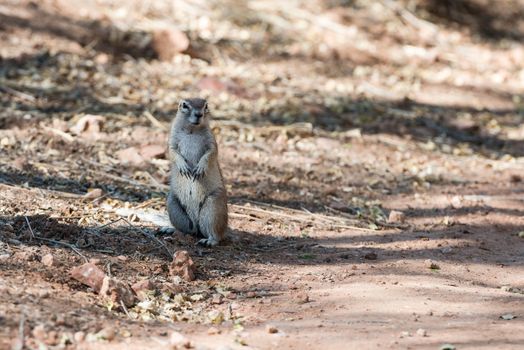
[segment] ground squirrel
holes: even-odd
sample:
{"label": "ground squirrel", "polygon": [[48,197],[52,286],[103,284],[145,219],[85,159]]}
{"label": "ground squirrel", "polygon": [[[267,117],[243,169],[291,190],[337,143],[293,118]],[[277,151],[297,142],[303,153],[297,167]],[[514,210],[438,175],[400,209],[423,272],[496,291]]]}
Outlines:
{"label": "ground squirrel", "polygon": [[168,146],[171,165],[170,184],[170,190],[167,200],[167,209],[170,221],[173,226],[184,233],[196,234],[204,237],[198,243],[210,246],[217,245],[223,238],[228,224],[227,195],[221,171],[218,162],[218,152],[216,140],[208,123],[208,108],[206,99],[196,98],[182,100],[179,104],[177,113],[172,123]]}

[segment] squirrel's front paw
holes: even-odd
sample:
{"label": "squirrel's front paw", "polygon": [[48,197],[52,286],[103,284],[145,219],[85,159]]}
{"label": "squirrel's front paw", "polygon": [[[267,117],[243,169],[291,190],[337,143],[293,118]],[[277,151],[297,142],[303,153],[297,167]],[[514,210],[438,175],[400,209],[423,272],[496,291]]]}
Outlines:
{"label": "squirrel's front paw", "polygon": [[183,164],[185,165],[179,167],[179,173],[185,177],[189,179],[193,174],[192,170],[191,170],[187,164]]}
{"label": "squirrel's front paw", "polygon": [[200,166],[197,166],[193,171],[192,175],[195,180],[203,178],[205,174],[205,168]]}

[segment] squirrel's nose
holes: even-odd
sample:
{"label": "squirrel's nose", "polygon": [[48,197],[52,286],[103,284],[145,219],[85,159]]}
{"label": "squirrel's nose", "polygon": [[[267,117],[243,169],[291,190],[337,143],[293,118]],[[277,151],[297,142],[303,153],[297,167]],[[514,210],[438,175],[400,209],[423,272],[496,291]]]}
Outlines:
{"label": "squirrel's nose", "polygon": [[200,118],[204,115],[201,113],[195,113],[195,115],[194,113],[195,117]]}

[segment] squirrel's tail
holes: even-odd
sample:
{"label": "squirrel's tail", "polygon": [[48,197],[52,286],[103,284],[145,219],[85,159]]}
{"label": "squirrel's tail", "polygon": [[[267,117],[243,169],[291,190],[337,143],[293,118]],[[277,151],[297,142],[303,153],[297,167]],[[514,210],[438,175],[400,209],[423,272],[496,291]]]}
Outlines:
{"label": "squirrel's tail", "polygon": [[109,208],[103,208],[109,211],[111,211],[122,217],[128,217],[133,214],[137,216],[142,222],[146,222],[151,223],[160,227],[172,226],[167,214],[156,210],[146,210],[127,208]]}

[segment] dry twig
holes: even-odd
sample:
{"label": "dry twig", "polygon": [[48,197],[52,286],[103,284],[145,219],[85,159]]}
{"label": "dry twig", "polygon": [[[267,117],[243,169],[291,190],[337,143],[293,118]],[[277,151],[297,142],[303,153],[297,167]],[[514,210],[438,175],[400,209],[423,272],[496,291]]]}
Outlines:
{"label": "dry twig", "polygon": [[166,131],[167,129],[167,127],[163,124],[156,118],[147,110],[142,114],[151,122],[151,124],[162,130]]}
{"label": "dry twig", "polygon": [[126,306],[125,305],[122,300],[120,300],[120,304],[123,310],[130,320],[131,318],[132,320],[132,318],[128,311]]}
{"label": "dry twig", "polygon": [[25,315],[26,314],[22,313],[19,324],[18,335],[18,337],[15,342],[12,348],[14,350],[20,350],[24,349],[25,345],[25,336],[24,331],[25,319]]}
{"label": "dry twig", "polygon": [[85,260],[85,262],[89,262],[89,261],[74,245],[64,242],[58,241],[51,239],[36,236],[31,226],[29,219],[25,215],[24,217],[25,219],[29,228],[32,238],[39,240],[48,242],[53,243],[58,245],[62,245],[71,249],[77,254]]}
{"label": "dry twig", "polygon": [[29,94],[22,92],[21,92],[10,87],[5,85],[1,86],[0,85],[0,90],[2,90],[7,93],[28,101],[31,102],[35,102],[36,100],[37,99],[33,96]]}
{"label": "dry twig", "polygon": [[72,142],[76,139],[71,135],[58,129],[46,126],[43,126],[43,129],[61,137],[64,139],[68,142]]}
{"label": "dry twig", "polygon": [[168,257],[171,258],[173,257],[173,254],[166,244],[159,239],[153,235],[147,232],[139,227],[137,227],[125,218],[122,217],[122,220],[126,222],[129,226],[138,230],[145,236],[150,239],[160,244],[165,250],[168,254]]}

